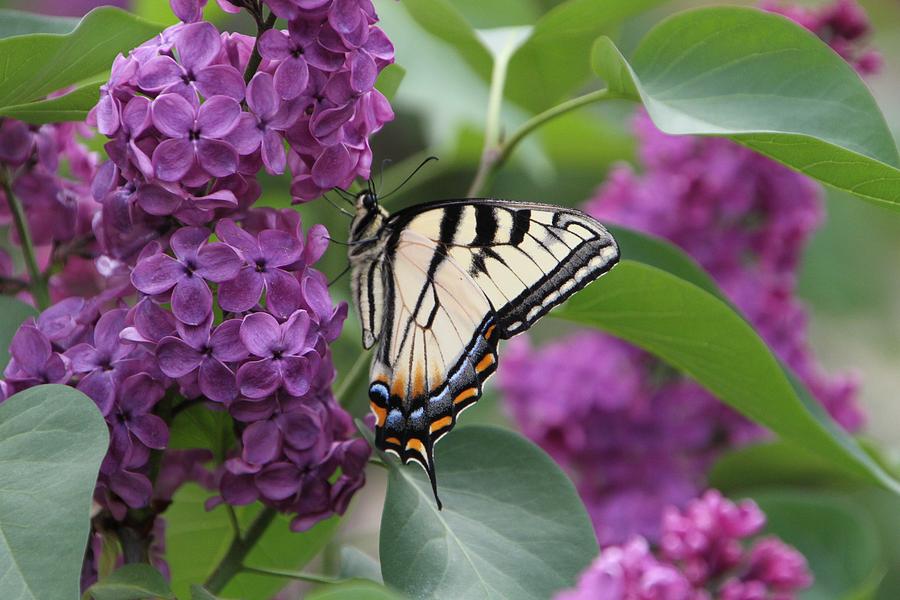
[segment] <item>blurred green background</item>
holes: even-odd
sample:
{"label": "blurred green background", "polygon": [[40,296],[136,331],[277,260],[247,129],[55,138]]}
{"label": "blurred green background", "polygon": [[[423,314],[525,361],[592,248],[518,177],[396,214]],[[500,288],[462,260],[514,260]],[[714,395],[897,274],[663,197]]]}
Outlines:
{"label": "blurred green background", "polygon": [[[900,256],[900,216],[829,190],[827,197],[827,219],[810,244],[801,274],[800,295],[809,304],[811,340],[827,371],[855,371],[862,382],[862,401],[869,415],[868,434],[890,446],[900,447],[900,291],[900,281],[895,264]],[[481,137],[488,85],[448,46],[423,31],[396,0],[375,0],[384,27],[396,45],[396,62],[406,69],[406,76],[392,103],[398,117],[373,139],[375,162],[373,173],[378,183],[381,161],[391,160],[380,189],[389,191],[427,154],[439,155],[441,161],[430,165],[390,201],[389,209],[429,199],[462,196],[471,180],[481,149]],[[634,148],[627,124],[632,105],[608,103],[574,112],[549,124],[522,146],[494,182],[492,196],[575,205],[590,196],[613,161],[632,160]],[[896,136],[900,138],[900,3],[895,0],[861,0],[875,27],[870,43],[882,52],[884,63],[881,73],[866,79]],[[476,27],[487,28],[526,24],[559,2],[555,0],[457,0],[453,2]],[[650,27],[670,13],[698,6],[724,3],[704,0],[678,0],[662,3],[628,22],[618,33],[617,41],[626,54]],[[79,17],[98,3],[94,0],[0,0],[0,7]],[[118,0],[117,4],[158,22],[173,21],[167,0]],[[324,222],[338,235],[346,225],[343,217],[325,203],[301,207],[308,223]],[[265,182],[265,204],[284,206],[288,199],[286,177]],[[231,29],[252,32],[249,21],[222,13],[211,0],[206,16]],[[346,265],[342,247],[330,249],[324,268],[333,277]],[[528,114],[508,104],[503,110],[507,129],[525,120]],[[358,354],[349,348],[339,353],[341,370],[348,368],[344,358]],[[357,324],[350,318],[346,343],[356,339]],[[336,295],[347,295],[345,280],[334,287]],[[801,1],[794,4],[818,5],[824,2]],[[755,4],[739,1],[728,4]]]}

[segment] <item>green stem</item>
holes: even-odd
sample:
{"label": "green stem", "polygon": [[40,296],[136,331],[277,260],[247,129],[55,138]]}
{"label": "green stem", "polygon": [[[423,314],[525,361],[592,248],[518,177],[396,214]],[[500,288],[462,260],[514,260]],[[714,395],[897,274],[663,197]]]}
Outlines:
{"label": "green stem", "polygon": [[362,378],[366,371],[365,367],[369,362],[369,354],[362,351],[358,357],[342,380],[340,384],[336,389],[334,394],[337,402],[342,406],[345,406],[349,399],[347,396],[352,389]]}
{"label": "green stem", "polygon": [[319,575],[300,572],[244,566],[242,569],[243,572],[284,578],[320,584],[331,584],[340,583],[344,580],[327,577]]}
{"label": "green stem", "polygon": [[506,161],[517,147],[530,133],[559,116],[595,102],[620,97],[605,88],[571,99],[534,116],[522,125],[502,143],[490,148],[486,145],[478,173],[469,191],[468,197],[475,197],[484,193],[484,189],[492,176]]}
{"label": "green stem", "polygon": [[253,50],[244,74],[244,79],[248,84],[256,72],[261,62],[261,55],[259,49],[259,40],[264,33],[274,27],[277,17],[274,13],[270,13],[266,20],[261,20],[261,11],[257,19],[257,32],[256,39]]}
{"label": "green stem", "polygon": [[251,524],[242,539],[235,537],[232,541],[226,553],[204,585],[213,594],[218,594],[238,572],[244,569],[242,564],[247,555],[261,537],[276,515],[275,509],[266,506]]}
{"label": "green stem", "polygon": [[39,269],[36,258],[32,239],[23,207],[13,192],[11,184],[11,175],[8,171],[0,173],[2,185],[18,235],[26,268],[29,274],[31,292],[37,305],[40,310],[46,309],[49,305],[49,296],[47,281]]}
{"label": "green stem", "polygon": [[512,54],[512,47],[507,51],[500,52],[495,58],[491,78],[485,127],[484,146],[481,159],[477,173],[467,193],[467,197],[474,197],[482,193],[492,172],[492,165],[495,160],[495,153],[500,144],[502,103],[508,64]]}
{"label": "green stem", "polygon": [[225,503],[225,507],[228,517],[234,536],[235,540],[242,540],[242,535],[239,522],[235,511],[233,506]]}

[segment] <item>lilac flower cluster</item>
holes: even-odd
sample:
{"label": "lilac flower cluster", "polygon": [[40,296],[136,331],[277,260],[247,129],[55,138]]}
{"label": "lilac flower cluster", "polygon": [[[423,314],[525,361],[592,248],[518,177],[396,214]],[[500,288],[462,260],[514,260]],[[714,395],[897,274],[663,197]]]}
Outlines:
{"label": "lilac flower cluster", "polygon": [[[94,176],[98,157],[83,145],[79,138],[92,135],[90,130],[82,124],[69,123],[34,126],[9,118],[0,118],[0,180],[4,180],[22,205],[41,269],[46,269],[56,257],[70,258],[73,267],[85,262],[83,256],[90,252],[91,219],[97,207],[90,193],[90,184]],[[28,282],[28,274],[15,272],[13,261],[5,251],[0,251],[0,275],[5,293],[15,293]],[[74,282],[63,276],[57,276],[50,279],[51,294],[55,300],[69,296]],[[13,218],[4,188],[0,187],[0,225],[11,225]],[[92,278],[81,280],[80,285],[87,291],[97,290]],[[15,244],[21,243],[15,230],[11,227],[11,241]]]}
{"label": "lilac flower cluster", "polygon": [[[659,514],[666,504],[681,506],[703,489],[707,467],[725,449],[757,439],[765,432],[723,405],[702,388],[636,348],[600,333],[583,333],[531,352],[526,342],[510,345],[499,378],[510,411],[525,433],[543,447],[570,472],[590,512],[601,543],[620,543],[639,533],[652,541],[659,538]],[[818,364],[807,341],[806,310],[795,296],[797,268],[805,245],[822,218],[820,189],[810,180],[725,139],[668,136],[657,130],[643,111],[635,119],[642,175],[625,166],[616,167],[586,209],[599,219],[663,237],[683,248],[713,276],[721,288],[840,425],[853,432],[862,427],[863,415],[856,402],[856,380],[846,376],[828,377]]]}
{"label": "lilac flower cluster", "polygon": [[734,504],[713,489],[688,504],[684,511],[669,506],[663,514],[661,546],[653,553],[646,539],[636,536],[621,545],[607,547],[581,577],[576,588],[558,594],[555,600],[712,600],[789,600],[813,582],[805,558],[796,550],[774,537],[760,538],[748,548],[746,541],[760,533],[765,523],[765,515],[751,500]]}

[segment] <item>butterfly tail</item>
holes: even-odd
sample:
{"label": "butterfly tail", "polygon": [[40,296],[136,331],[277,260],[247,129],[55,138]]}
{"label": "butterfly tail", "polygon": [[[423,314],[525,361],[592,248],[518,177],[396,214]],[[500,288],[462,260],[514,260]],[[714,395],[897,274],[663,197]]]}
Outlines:
{"label": "butterfly tail", "polygon": [[434,497],[439,511],[442,510],[442,506],[443,506],[438,494],[437,487],[436,473],[435,469],[433,451],[433,444],[431,444],[428,450],[428,456],[427,465],[425,469],[430,480]]}

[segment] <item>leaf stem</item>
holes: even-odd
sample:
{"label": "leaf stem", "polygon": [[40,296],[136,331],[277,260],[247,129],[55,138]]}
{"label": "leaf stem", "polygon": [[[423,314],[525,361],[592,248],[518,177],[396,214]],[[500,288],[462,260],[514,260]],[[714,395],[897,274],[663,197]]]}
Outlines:
{"label": "leaf stem", "polygon": [[254,14],[257,24],[257,34],[252,53],[247,65],[244,75],[244,80],[248,84],[256,72],[261,62],[261,56],[259,48],[259,42],[262,35],[267,31],[273,28],[277,20],[277,16],[271,12],[265,20],[262,20],[262,10],[258,14]]}
{"label": "leaf stem", "polygon": [[284,578],[313,583],[324,584],[333,584],[342,582],[343,580],[320,575],[301,572],[245,566],[241,568],[243,572]]}
{"label": "leaf stem", "polygon": [[0,178],[5,196],[11,212],[18,235],[26,268],[29,274],[29,284],[30,290],[39,309],[44,311],[49,305],[49,296],[47,281],[39,269],[35,255],[33,242],[23,207],[13,192],[11,182],[11,173],[6,170],[0,173]]}
{"label": "leaf stem", "polygon": [[233,506],[226,503],[225,506],[226,511],[234,536],[235,540],[242,540],[242,534],[237,516]]}
{"label": "leaf stem", "polygon": [[270,507],[265,507],[251,524],[242,538],[234,538],[226,553],[204,585],[212,594],[218,594],[238,572],[244,569],[242,565],[243,561],[276,516],[276,510]]}
{"label": "leaf stem", "polygon": [[335,391],[334,395],[336,400],[341,406],[345,406],[349,399],[346,397],[352,389],[361,379],[365,373],[365,368],[369,361],[368,353],[361,351],[358,357]]}
{"label": "leaf stem", "polygon": [[598,101],[620,97],[606,88],[604,88],[569,100],[536,115],[524,123],[503,142],[490,147],[486,144],[478,171],[467,196],[474,197],[483,194],[491,177],[506,161],[516,148],[530,133],[559,116]]}

